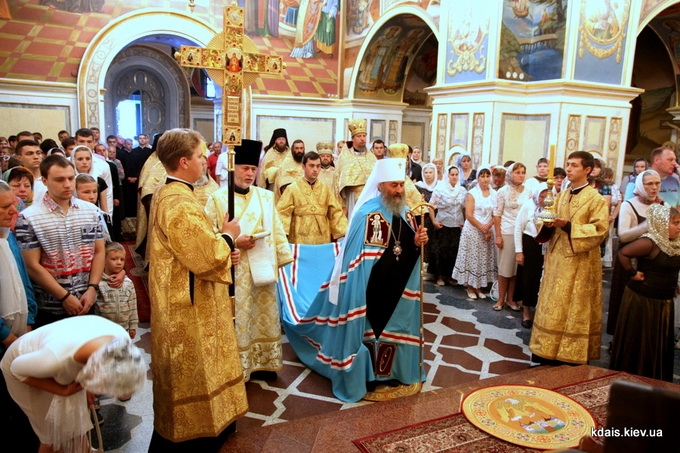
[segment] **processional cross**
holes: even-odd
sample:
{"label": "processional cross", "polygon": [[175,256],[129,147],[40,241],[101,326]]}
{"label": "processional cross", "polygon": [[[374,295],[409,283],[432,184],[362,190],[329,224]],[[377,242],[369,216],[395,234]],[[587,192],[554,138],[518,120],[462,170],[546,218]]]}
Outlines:
{"label": "processional cross", "polygon": [[[231,5],[224,7],[223,20],[223,31],[215,36],[205,48],[190,46],[181,46],[174,56],[181,66],[197,68],[205,68],[214,82],[222,87],[222,141],[228,148],[228,166],[229,176],[228,209],[230,219],[234,219],[234,146],[240,145],[243,137],[242,121],[243,115],[243,90],[254,83],[260,74],[281,74],[284,65],[281,57],[261,54],[251,39],[244,33],[244,9],[239,7],[234,1]],[[232,267],[232,285],[228,288],[233,309],[235,281],[234,267]]]}
{"label": "processional cross", "polygon": [[281,57],[257,53],[257,48],[251,39],[244,33],[244,10],[235,3],[224,7],[223,20],[223,31],[215,36],[205,48],[190,46],[181,46],[179,51],[174,54],[181,66],[206,69],[209,75],[222,89],[222,142],[230,148],[241,144],[243,108],[242,99],[243,89],[254,83],[260,74],[281,74],[284,65]]}

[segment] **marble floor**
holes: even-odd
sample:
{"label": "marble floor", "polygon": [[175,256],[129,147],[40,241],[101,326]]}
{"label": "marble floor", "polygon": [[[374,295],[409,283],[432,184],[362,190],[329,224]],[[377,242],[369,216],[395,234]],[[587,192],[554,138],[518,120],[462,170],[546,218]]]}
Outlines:
{"label": "marble floor", "polygon": [[[425,359],[427,379],[421,392],[425,392],[497,376],[526,369],[530,364],[530,354],[527,346],[531,331],[520,326],[521,313],[506,309],[500,312],[492,311],[492,300],[468,300],[462,287],[438,286],[426,281],[424,299]],[[247,384],[250,411],[236,423],[238,431],[243,432],[257,428],[373,403],[366,402],[344,403],[333,397],[329,381],[313,372],[300,363],[289,345],[284,343],[284,367],[273,381],[253,380]],[[102,426],[106,451],[125,453],[145,452],[149,443],[153,424],[152,397],[152,383],[148,382],[144,390],[125,403],[112,398],[103,400],[101,412],[105,420]],[[150,351],[150,333],[147,324],[138,330],[137,344],[146,351]],[[610,339],[605,333],[602,339],[602,358],[590,365],[606,367],[609,359],[607,349]],[[680,382],[680,352],[676,350],[675,371],[675,382]],[[610,272],[606,272],[604,279],[604,301],[608,299]],[[152,358],[147,354],[147,363]]]}

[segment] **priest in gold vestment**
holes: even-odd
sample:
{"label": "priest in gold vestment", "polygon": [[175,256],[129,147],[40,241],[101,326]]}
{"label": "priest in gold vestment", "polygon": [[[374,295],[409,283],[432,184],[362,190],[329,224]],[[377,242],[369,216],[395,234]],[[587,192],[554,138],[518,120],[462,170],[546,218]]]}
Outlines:
{"label": "priest in gold vestment", "polygon": [[280,128],[274,130],[270,143],[264,150],[265,155],[259,167],[259,172],[257,178],[257,186],[273,191],[276,181],[276,174],[284,159],[288,155],[290,150],[287,137],[286,129]]}
{"label": "priest in gold vestment", "polygon": [[347,146],[343,148],[339,157],[336,171],[337,179],[337,190],[348,218],[350,217],[355,203],[356,203],[375,164],[376,159],[373,153],[369,152],[366,146],[366,119],[354,119],[349,122],[348,128],[352,135],[352,142],[348,142]]}
{"label": "priest in gold vestment", "polygon": [[288,242],[295,244],[326,244],[345,235],[347,228],[347,220],[337,199],[331,189],[317,179],[321,168],[320,157],[316,152],[309,152],[303,156],[301,167],[305,174],[287,187],[276,205],[278,209],[284,229],[288,235]]}
{"label": "priest in gold vestment", "polygon": [[335,144],[332,142],[318,142],[316,146],[317,152],[321,160],[321,169],[318,178],[320,181],[328,186],[336,196],[335,183],[336,167],[334,166],[333,153]]}
{"label": "priest in gold vestment", "polygon": [[602,270],[599,245],[604,239],[609,227],[609,212],[607,203],[597,190],[588,185],[587,177],[594,165],[592,154],[578,150],[569,155],[566,169],[567,175],[571,182],[571,188],[560,191],[555,202],[557,217],[552,228],[543,225],[537,239],[552,234],[546,256],[538,303],[529,346],[532,353],[532,361],[549,364],[567,363],[574,364],[585,364],[590,360],[598,359],[600,355],[602,316]]}
{"label": "priest in gold vestment", "polygon": [[[253,186],[262,142],[244,139],[241,146],[236,146],[234,181],[235,186],[234,213],[239,222],[241,233],[234,243],[242,251],[240,262],[236,269],[235,307],[236,331],[241,362],[246,381],[253,372],[262,371],[258,377],[269,377],[282,368],[281,324],[276,295],[276,284],[279,267],[291,262],[293,258],[281,221],[275,207],[273,192]],[[205,211],[218,229],[228,209],[228,188],[222,188],[212,194],[208,200]]]}
{"label": "priest in gold vestment", "polygon": [[234,238],[238,236],[240,229],[237,222],[224,219],[219,225],[220,235],[216,233],[201,204],[197,202],[191,182],[197,180],[203,171],[200,133],[185,129],[174,129],[164,133],[159,142],[156,154],[169,174],[165,183],[153,196],[150,214],[149,234],[151,321],[154,423],[154,432],[149,451],[218,451],[229,432],[233,432],[232,422],[247,412],[248,407],[242,369],[240,365],[227,284],[231,284],[231,266],[238,263],[240,253],[233,249]]}
{"label": "priest in gold vestment", "polygon": [[305,146],[303,141],[298,139],[293,142],[291,150],[283,160],[276,174],[274,192],[274,198],[276,204],[281,196],[289,185],[303,176],[302,164],[302,160],[305,153]]}

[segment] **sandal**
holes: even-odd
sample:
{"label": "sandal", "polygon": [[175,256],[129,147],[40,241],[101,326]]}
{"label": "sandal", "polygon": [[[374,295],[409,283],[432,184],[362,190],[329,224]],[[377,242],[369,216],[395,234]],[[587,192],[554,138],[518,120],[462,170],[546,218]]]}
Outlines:
{"label": "sandal", "polygon": [[503,309],[503,305],[493,305],[492,309],[495,311],[501,311]]}
{"label": "sandal", "polygon": [[470,299],[474,300],[478,298],[477,297],[476,293],[467,291],[467,297]]}
{"label": "sandal", "polygon": [[505,304],[513,311],[517,311],[516,312],[521,310],[522,308],[519,304],[515,303],[516,304],[512,305],[508,303]]}

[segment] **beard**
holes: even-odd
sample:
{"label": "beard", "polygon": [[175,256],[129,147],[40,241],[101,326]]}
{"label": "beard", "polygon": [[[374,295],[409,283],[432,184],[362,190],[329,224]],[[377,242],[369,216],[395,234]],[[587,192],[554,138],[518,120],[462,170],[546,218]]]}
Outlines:
{"label": "beard", "polygon": [[381,192],[381,200],[384,205],[392,214],[396,215],[400,215],[405,206],[405,204],[403,196],[399,197],[391,196]]}
{"label": "beard", "polygon": [[273,145],[274,149],[279,152],[283,152],[287,149],[287,145],[284,144],[284,145],[280,147],[276,144]]}
{"label": "beard", "polygon": [[293,159],[298,163],[302,163],[304,153],[297,153],[293,152],[292,155]]}
{"label": "beard", "polygon": [[209,179],[210,177],[206,175],[202,175],[193,185],[199,187],[205,186],[209,183]]}

